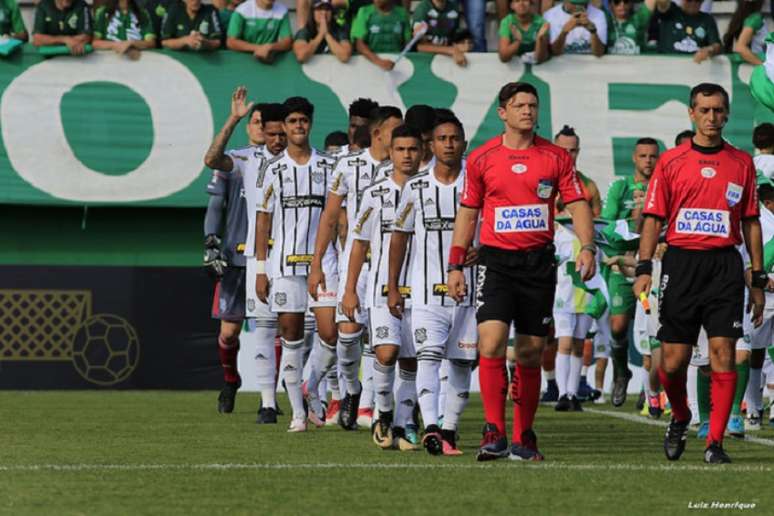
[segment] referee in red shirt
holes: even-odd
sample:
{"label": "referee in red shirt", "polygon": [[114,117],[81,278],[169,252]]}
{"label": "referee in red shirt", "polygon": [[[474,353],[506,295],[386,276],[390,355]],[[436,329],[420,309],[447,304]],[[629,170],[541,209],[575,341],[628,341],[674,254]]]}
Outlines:
{"label": "referee in red shirt", "polygon": [[[570,156],[566,151],[535,134],[538,112],[538,94],[533,85],[521,82],[506,84],[499,92],[498,115],[504,123],[504,133],[490,140],[471,153],[467,161],[465,184],[455,223],[449,262],[448,287],[451,296],[460,300],[467,288],[462,270],[468,248],[472,241],[480,211],[482,218],[476,299],[480,357],[479,376],[486,421],[482,443],[477,455],[479,461],[509,456],[514,460],[543,461],[532,426],[539,399],[541,381],[540,360],[552,317],[557,268],[555,260],[553,207],[558,194],[572,215],[575,230],[583,245],[576,264],[586,280],[592,277],[596,266],[592,214]],[[505,363],[506,345],[511,323],[515,323],[517,334],[517,366],[512,387],[514,410],[512,441],[510,448],[505,434],[505,410],[507,379]]]}
{"label": "referee in red shirt", "polygon": [[735,343],[742,335],[745,287],[742,258],[735,246],[742,244],[742,233],[750,256],[753,274],[750,302],[755,326],[761,325],[764,302],[763,290],[769,278],[763,270],[762,239],[756,185],[756,173],[750,156],[722,140],[722,130],[729,117],[729,100],[727,92],[718,84],[702,83],[691,89],[689,114],[697,133],[692,139],[661,155],[648,188],[634,289],[635,296],[651,291],[651,259],[662,229],[666,224],[666,240],[669,247],[663,259],[659,299],[661,327],[657,335],[662,344],[662,362],[657,373],[672,406],[672,418],[663,444],[668,460],[678,460],[684,450],[691,414],[687,404],[686,375],[692,352],[702,325],[708,334],[711,369],[711,404],[710,427],[704,455],[705,462],[713,464],[731,462],[721,445],[732,405],[737,378],[735,367]]}

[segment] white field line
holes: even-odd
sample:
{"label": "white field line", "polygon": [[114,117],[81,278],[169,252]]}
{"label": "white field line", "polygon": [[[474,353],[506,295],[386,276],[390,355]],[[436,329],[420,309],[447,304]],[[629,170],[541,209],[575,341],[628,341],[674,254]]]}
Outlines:
{"label": "white field line", "polygon": [[[584,412],[612,417],[636,423],[667,428],[668,422],[649,419],[635,414],[618,412],[584,407]],[[743,441],[770,447],[774,447],[774,440],[761,438],[752,436],[747,433],[746,434]],[[695,428],[690,430],[695,433]]]}

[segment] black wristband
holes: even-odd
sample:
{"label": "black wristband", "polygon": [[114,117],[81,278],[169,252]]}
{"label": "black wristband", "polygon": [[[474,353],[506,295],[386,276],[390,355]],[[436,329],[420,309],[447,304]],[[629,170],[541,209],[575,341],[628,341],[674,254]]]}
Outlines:
{"label": "black wristband", "polygon": [[764,271],[751,271],[751,286],[754,288],[759,288],[764,289],[768,284],[768,274]]}
{"label": "black wristband", "polygon": [[463,271],[463,267],[462,265],[454,264],[448,264],[447,267],[447,274],[448,272],[457,271]]}
{"label": "black wristband", "polygon": [[637,262],[635,270],[635,276],[646,275],[651,275],[653,270],[652,260],[641,260]]}

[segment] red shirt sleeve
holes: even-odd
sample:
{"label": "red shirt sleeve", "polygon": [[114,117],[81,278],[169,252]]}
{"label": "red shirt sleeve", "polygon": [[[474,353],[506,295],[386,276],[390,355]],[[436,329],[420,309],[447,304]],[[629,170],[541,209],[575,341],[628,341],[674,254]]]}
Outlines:
{"label": "red shirt sleeve", "polygon": [[562,202],[566,205],[576,201],[585,199],[585,190],[582,184],[570,157],[565,151],[559,157],[559,167],[558,188]]}
{"label": "red shirt sleeve", "polygon": [[656,165],[655,169],[649,183],[643,214],[650,215],[663,219],[667,219],[667,211],[669,204],[670,193],[668,183],[665,179],[664,170],[660,159]]}
{"label": "red shirt sleeve", "polygon": [[480,169],[479,164],[480,160],[479,159],[466,161],[466,170],[463,191],[461,201],[461,205],[470,208],[479,209],[483,206],[484,190],[483,176]]}
{"label": "red shirt sleeve", "polygon": [[746,181],[743,193],[742,204],[742,219],[753,218],[758,218],[760,215],[756,179],[756,173],[753,162],[747,155],[746,164],[745,177]]}

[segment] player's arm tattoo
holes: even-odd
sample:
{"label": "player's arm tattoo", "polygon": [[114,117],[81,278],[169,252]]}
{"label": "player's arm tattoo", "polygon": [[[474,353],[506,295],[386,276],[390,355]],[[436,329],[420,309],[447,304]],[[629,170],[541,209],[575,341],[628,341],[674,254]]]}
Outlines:
{"label": "player's arm tattoo", "polygon": [[204,162],[207,167],[216,170],[221,170],[225,172],[231,172],[233,169],[233,161],[231,157],[225,154],[225,148],[239,120],[233,117],[229,117],[221,130],[216,136],[205,155]]}

